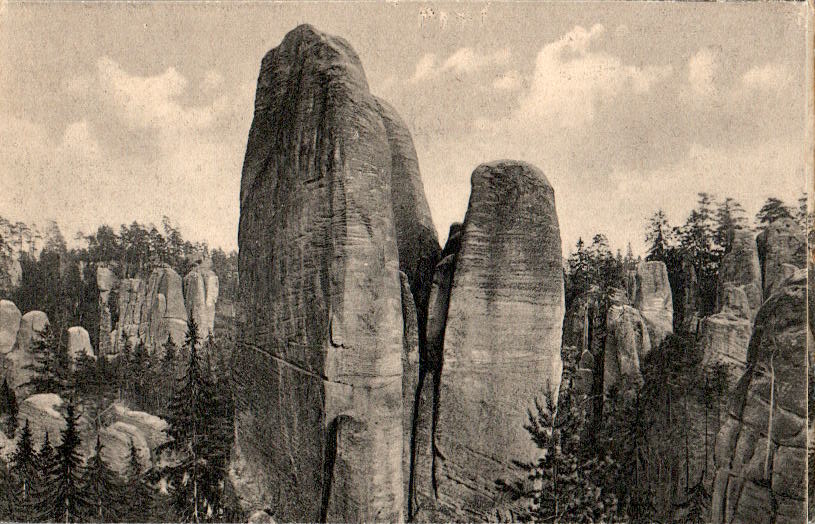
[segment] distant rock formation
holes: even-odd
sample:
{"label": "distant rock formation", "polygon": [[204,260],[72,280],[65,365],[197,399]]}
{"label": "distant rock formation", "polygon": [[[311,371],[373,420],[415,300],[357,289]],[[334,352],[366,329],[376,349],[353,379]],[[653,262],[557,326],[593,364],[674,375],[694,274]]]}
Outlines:
{"label": "distant rock formation", "polygon": [[89,335],[86,329],[80,326],[75,326],[68,328],[68,339],[67,348],[68,354],[72,361],[77,359],[84,355],[91,358],[95,358],[95,354],[91,344]]}
{"label": "distant rock formation", "polygon": [[502,500],[494,481],[513,477],[517,472],[512,460],[531,460],[537,452],[524,428],[528,408],[547,391],[557,396],[562,368],[560,352],[564,303],[560,236],[553,189],[541,171],[526,163],[511,161],[499,161],[479,166],[472,174],[472,189],[456,261],[445,326],[439,393],[433,404],[437,410],[432,438],[436,508],[431,520],[493,520],[511,510],[512,502]]}
{"label": "distant rock formation", "polygon": [[806,264],[806,238],[798,223],[789,218],[782,218],[773,222],[757,237],[758,253],[762,271],[763,293],[765,299],[771,296],[782,283],[793,274],[796,268],[803,268]]}
{"label": "distant rock formation", "polygon": [[34,371],[27,367],[34,365],[34,355],[32,351],[32,346],[35,340],[39,338],[39,334],[49,322],[47,315],[41,311],[30,311],[21,317],[19,327],[13,349],[2,356],[3,370],[10,386],[18,390],[18,396],[22,388],[34,375]]}
{"label": "distant rock formation", "polygon": [[[728,414],[716,438],[715,459],[716,468],[711,513],[713,523],[797,523],[806,521],[805,486],[807,428],[806,325],[806,271],[802,269],[782,284],[774,280],[778,275],[770,271],[769,281],[765,279],[765,289],[776,290],[764,303],[758,313],[749,347],[747,369],[733,392]],[[769,253],[779,252],[769,244]]]}
{"label": "distant rock formation", "polygon": [[607,393],[614,387],[621,392],[640,387],[643,381],[640,369],[640,360],[651,351],[650,339],[645,320],[638,310],[628,305],[612,305],[608,310],[606,323],[607,329],[604,356],[603,379],[603,392]]}
{"label": "distant rock formation", "polygon": [[117,280],[112,270],[106,267],[99,266],[96,271],[96,278],[97,288],[99,292],[99,307],[100,317],[99,322],[98,351],[98,355],[103,356],[107,356],[113,352],[113,341],[111,335],[113,328],[112,315],[110,307],[110,296],[116,285]]}
{"label": "distant rock formation", "polygon": [[750,230],[736,229],[734,233],[730,251],[723,257],[719,271],[719,287],[718,306],[720,311],[728,307],[727,295],[730,288],[740,288],[745,294],[749,308],[749,320],[753,320],[762,302],[762,286],[761,267],[759,262],[757,242],[754,234]]}
{"label": "distant rock formation", "polygon": [[19,259],[24,255],[37,259],[45,245],[45,237],[36,226],[29,226],[22,222],[13,223],[0,216],[0,290],[8,292],[20,284],[22,276],[22,268]]}
{"label": "distant rock formation", "polygon": [[[215,312],[219,289],[218,277],[211,268],[211,261],[205,259],[195,266],[184,278],[184,296],[187,315],[195,319],[198,326],[198,334],[202,341],[209,335],[214,333],[215,321]],[[178,344],[184,339],[175,339]]]}
{"label": "distant rock formation", "polygon": [[304,25],[288,33],[281,44],[263,57],[242,177],[239,252],[242,339],[236,352],[236,365],[245,379],[236,393],[236,441],[230,476],[245,510],[271,509],[279,521],[399,521],[403,519],[402,380],[403,330],[397,234],[391,180],[395,161],[379,103],[370,93],[360,61],[347,42]]}
{"label": "distant rock formation", "polygon": [[650,348],[656,348],[668,334],[673,333],[673,313],[672,294],[666,266],[663,261],[643,261],[638,264],[634,279],[632,301],[634,305],[641,313],[646,322],[650,338]]}
{"label": "distant rock formation", "polygon": [[12,302],[8,300],[0,300],[0,355],[4,355],[10,352],[13,348],[17,338],[17,334],[19,330],[22,315],[16,305]]}

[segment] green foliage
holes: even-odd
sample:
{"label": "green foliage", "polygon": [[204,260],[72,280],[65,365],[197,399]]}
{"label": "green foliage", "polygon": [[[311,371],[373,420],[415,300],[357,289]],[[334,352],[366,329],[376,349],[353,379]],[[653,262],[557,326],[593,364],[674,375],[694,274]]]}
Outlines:
{"label": "green foliage", "polygon": [[10,459],[11,467],[11,472],[15,480],[15,485],[14,489],[18,503],[15,517],[20,520],[27,521],[32,520],[33,501],[36,494],[37,484],[40,478],[40,462],[33,446],[32,433],[27,419],[19,435],[15,451],[11,455]]}
{"label": "green foliage", "polygon": [[31,350],[33,354],[33,363],[24,367],[34,372],[30,381],[25,384],[31,387],[35,393],[55,393],[60,394],[68,389],[72,384],[71,365],[64,334],[56,331],[49,322],[32,341]]}
{"label": "green foliage", "polygon": [[[86,519],[92,522],[114,522],[119,520],[123,512],[123,500],[125,496],[121,482],[117,475],[102,458],[101,453],[103,447],[98,434],[93,454],[88,460],[81,478],[82,497],[87,500],[88,504]],[[131,497],[133,492],[128,492],[126,496]]]}
{"label": "green foliage", "polygon": [[770,224],[775,221],[782,218],[792,218],[793,210],[781,200],[774,197],[770,197],[765,202],[760,209],[755,218],[755,221],[758,228],[763,230]]}
{"label": "green foliage", "polygon": [[126,485],[127,491],[126,512],[127,522],[145,522],[151,519],[154,503],[152,490],[147,482],[138,453],[138,451],[132,439],[130,441],[128,466],[126,473]]}
{"label": "green foliage", "polygon": [[17,429],[18,405],[16,395],[13,389],[9,387],[6,377],[4,379],[0,391],[0,420],[5,419],[2,426],[2,430],[9,439],[13,439]]}

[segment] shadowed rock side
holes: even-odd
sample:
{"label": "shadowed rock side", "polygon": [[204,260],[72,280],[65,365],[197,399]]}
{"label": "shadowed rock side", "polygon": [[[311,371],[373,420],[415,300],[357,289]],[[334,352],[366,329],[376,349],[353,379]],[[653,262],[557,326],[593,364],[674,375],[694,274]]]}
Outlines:
{"label": "shadowed rock side", "polygon": [[606,323],[608,332],[605,343],[603,377],[603,392],[608,393],[611,388],[615,387],[620,391],[625,391],[642,386],[643,381],[640,369],[640,359],[651,351],[650,340],[646,324],[642,316],[638,310],[630,306],[616,303],[609,308]]}
{"label": "shadowed rock side", "polygon": [[434,469],[430,473],[433,492],[423,498],[434,500],[436,515],[427,515],[432,520],[480,521],[506,517],[513,503],[504,499],[494,484],[497,479],[515,478],[519,473],[512,460],[531,460],[537,451],[523,427],[527,419],[527,410],[546,390],[557,392],[562,372],[560,349],[564,309],[564,295],[560,237],[553,190],[542,172],[528,164],[510,161],[499,161],[479,166],[472,174],[472,190],[462,231],[460,251],[456,259],[445,329],[439,393],[434,402],[435,428],[432,441]]}
{"label": "shadowed rock side", "polygon": [[236,351],[236,438],[231,477],[245,510],[268,509],[280,521],[400,521],[403,517],[402,386],[403,323],[398,259],[391,203],[391,151],[379,104],[370,94],[360,61],[345,40],[322,34],[308,26],[299,26],[263,58],[241,183],[241,213],[239,229],[240,318],[242,338]]}
{"label": "shadowed rock side", "polygon": [[716,438],[715,460],[716,468],[711,511],[712,523],[799,523],[805,521],[806,415],[806,338],[805,313],[806,271],[800,270],[765,301],[758,313],[749,346],[747,369],[734,390],[728,414]]}
{"label": "shadowed rock side", "polygon": [[792,218],[782,218],[771,223],[757,238],[758,254],[762,270],[763,294],[765,299],[772,295],[777,287],[781,284],[795,272],[795,268],[803,268],[806,264],[806,238],[800,227]]}
{"label": "shadowed rock side", "polygon": [[113,329],[113,321],[110,306],[110,297],[111,293],[114,289],[117,280],[113,271],[106,267],[98,267],[96,271],[96,280],[99,293],[98,303],[100,315],[99,323],[98,346],[98,355],[103,356],[107,356],[113,352],[113,342],[111,338],[111,333]]}
{"label": "shadowed rock side", "polygon": [[634,279],[633,292],[633,304],[641,313],[647,324],[650,337],[650,348],[656,348],[668,334],[673,332],[673,312],[672,295],[665,263],[661,261],[644,261],[638,264]]}

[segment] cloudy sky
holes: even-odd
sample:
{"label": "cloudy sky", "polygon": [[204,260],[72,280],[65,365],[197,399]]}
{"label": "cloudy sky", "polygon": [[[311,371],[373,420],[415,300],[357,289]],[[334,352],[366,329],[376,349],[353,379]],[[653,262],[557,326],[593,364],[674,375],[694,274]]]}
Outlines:
{"label": "cloudy sky", "polygon": [[0,4],[0,217],[35,222],[56,218],[67,238],[102,223],[155,222],[168,214],[187,237],[227,248],[236,247],[240,175],[261,56],[297,24],[306,22],[347,39],[361,56],[372,91],[398,108],[413,134],[429,204],[442,241],[451,222],[461,220],[466,209],[471,171],[481,162],[507,157],[538,164],[554,186],[565,250],[580,237],[605,232],[614,247],[641,249],[645,217],[661,206],[675,223],[683,220],[700,190],[738,199],[752,215],[769,194],[794,202],[805,186],[807,150],[805,136],[805,6],[799,3],[713,4],[638,3],[514,4],[435,3],[181,4]]}

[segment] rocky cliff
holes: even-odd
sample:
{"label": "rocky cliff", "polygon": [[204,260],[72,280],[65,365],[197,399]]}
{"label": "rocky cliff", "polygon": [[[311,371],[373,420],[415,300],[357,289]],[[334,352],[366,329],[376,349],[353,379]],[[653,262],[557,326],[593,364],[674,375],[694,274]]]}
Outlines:
{"label": "rocky cliff", "polygon": [[805,268],[806,260],[806,238],[799,225],[792,218],[782,218],[771,223],[757,238],[758,254],[762,270],[763,294],[765,299],[772,295],[776,288],[794,273],[795,268]]}
{"label": "rocky cliff", "polygon": [[[503,499],[494,482],[516,476],[513,460],[531,460],[537,452],[524,428],[528,408],[547,391],[557,394],[562,368],[560,353],[564,307],[560,236],[553,189],[541,171],[531,165],[512,161],[500,161],[481,165],[473,172],[471,193],[453,273],[445,322],[438,391],[432,402],[434,409],[431,442],[431,494],[421,494],[434,505],[432,509],[417,519],[474,521],[504,518],[511,514],[512,502]],[[434,290],[445,290],[445,269],[441,267]],[[431,318],[435,303],[431,297]],[[444,299],[436,295],[442,306]]]}
{"label": "rocky cliff", "polygon": [[[733,392],[728,414],[716,438],[715,462],[716,467],[711,514],[713,523],[798,523],[806,520],[805,493],[807,418],[806,401],[806,272],[801,269],[781,284],[770,277],[769,289],[774,290],[758,312],[749,346],[746,371]],[[770,254],[776,248],[769,244]]]}
{"label": "rocky cliff", "polygon": [[233,454],[232,479],[246,509],[270,509],[277,519],[287,521],[399,521],[404,517],[402,383],[403,328],[398,243],[392,200],[394,159],[380,104],[370,93],[359,58],[345,40],[320,33],[309,26],[299,26],[263,58],[257,85],[254,115],[242,173],[239,235],[240,315],[242,334],[235,361],[244,379],[236,391],[236,448]]}
{"label": "rocky cliff", "polygon": [[663,261],[643,261],[638,264],[631,289],[631,299],[634,305],[641,313],[646,322],[650,338],[650,348],[656,348],[668,334],[673,332],[673,312],[672,293],[668,277],[667,269]]}

